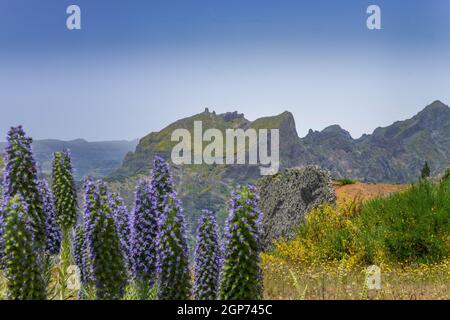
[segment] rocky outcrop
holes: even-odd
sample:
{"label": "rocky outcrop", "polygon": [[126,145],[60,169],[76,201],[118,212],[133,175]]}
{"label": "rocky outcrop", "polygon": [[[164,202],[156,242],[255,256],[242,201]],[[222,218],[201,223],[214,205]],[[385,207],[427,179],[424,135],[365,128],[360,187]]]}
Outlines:
{"label": "rocky outcrop", "polygon": [[257,186],[260,196],[260,208],[263,213],[263,250],[269,250],[273,248],[273,240],[283,238],[288,239],[292,239],[295,235],[300,223],[304,220],[305,213],[323,203],[334,203],[337,199],[331,184],[332,182],[331,177],[328,171],[322,170],[316,166],[307,166],[300,168],[295,168],[287,169],[277,175],[264,177],[258,181]]}

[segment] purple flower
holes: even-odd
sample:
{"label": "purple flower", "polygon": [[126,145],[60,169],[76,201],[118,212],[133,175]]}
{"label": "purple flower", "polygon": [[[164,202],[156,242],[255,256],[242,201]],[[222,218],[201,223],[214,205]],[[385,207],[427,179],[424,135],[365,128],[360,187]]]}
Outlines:
{"label": "purple flower", "polygon": [[29,208],[21,195],[18,194],[9,198],[4,208],[5,220],[4,238],[5,244],[6,277],[8,280],[8,298],[14,300],[43,300],[46,296],[46,291],[45,282],[42,273],[42,267],[40,263],[40,256],[36,254],[34,240],[32,222],[28,213]]}
{"label": "purple flower", "polygon": [[160,232],[158,238],[159,259],[158,260],[158,298],[164,300],[181,300],[188,299],[190,295],[190,279],[188,251],[185,223],[180,204],[176,197],[175,192],[164,196],[163,211],[160,220]]}
{"label": "purple flower", "polygon": [[131,217],[125,205],[123,199],[119,195],[115,194],[111,194],[109,201],[112,205],[113,216],[120,239],[121,249],[124,255],[125,259],[127,265],[131,267],[130,255],[131,245]]}
{"label": "purple flower", "polygon": [[91,280],[91,275],[89,257],[89,250],[87,246],[87,242],[85,236],[85,231],[83,225],[79,225],[75,227],[74,248],[74,257],[75,263],[78,267],[80,271],[80,279],[83,285],[87,283]]}
{"label": "purple flower", "polygon": [[152,287],[156,280],[157,254],[158,215],[157,211],[155,190],[149,180],[143,179],[138,182],[135,195],[135,207],[130,220],[131,232],[131,242],[130,244],[134,279],[141,284],[148,287]]}
{"label": "purple flower", "polygon": [[112,218],[113,214],[112,204],[108,200],[110,199],[108,190],[106,184],[100,181],[94,181],[87,179],[84,184],[85,196],[85,205],[84,224],[86,244],[89,252],[90,277],[95,284],[97,297],[99,299],[119,299],[123,296],[125,287],[127,282],[127,275],[125,261],[121,246],[120,239],[114,219]]}
{"label": "purple flower", "polygon": [[226,223],[225,234],[225,252],[221,277],[220,298],[224,300],[249,300],[260,299],[262,294],[262,285],[261,272],[259,264],[259,255],[261,247],[260,239],[261,229],[261,213],[258,207],[258,196],[254,187],[250,185],[241,189],[238,193],[233,196],[231,211]]}
{"label": "purple flower", "polygon": [[[34,240],[35,249],[39,252],[44,248],[45,242],[45,223],[46,218],[43,212],[41,198],[39,194],[37,182],[37,171],[31,148],[32,139],[26,135],[21,125],[10,129],[7,136],[7,145],[5,149],[5,166],[3,174],[3,201],[5,205],[9,198],[20,194],[28,209],[28,214],[31,218],[29,224]],[[3,216],[0,223],[4,225],[7,217]],[[4,226],[0,229],[1,233]],[[0,251],[2,246],[0,243]]]}
{"label": "purple flower", "polygon": [[220,244],[218,236],[216,219],[213,213],[208,210],[203,210],[198,222],[197,233],[197,237],[194,262],[195,263],[194,272],[194,289],[193,289],[195,298],[199,300],[214,300],[218,298],[218,292],[220,280],[221,256]]}
{"label": "purple flower", "polygon": [[45,252],[49,255],[54,255],[59,254],[61,243],[61,231],[59,226],[56,220],[56,213],[54,203],[53,195],[49,189],[46,181],[40,180],[38,185],[42,199],[43,207],[43,211],[46,217],[46,237]]}
{"label": "purple flower", "polygon": [[77,216],[77,199],[70,153],[69,149],[62,152],[55,152],[53,155],[53,166],[52,175],[55,204],[57,215],[57,221],[63,230],[69,229],[76,224]]}

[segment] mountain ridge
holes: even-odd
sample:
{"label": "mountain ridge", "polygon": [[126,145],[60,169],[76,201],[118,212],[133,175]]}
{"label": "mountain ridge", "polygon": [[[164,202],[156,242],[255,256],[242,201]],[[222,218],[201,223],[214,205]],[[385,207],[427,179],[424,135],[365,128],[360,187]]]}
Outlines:
{"label": "mountain ridge", "polygon": [[[152,148],[156,136],[170,141],[169,133],[177,128],[192,128],[192,121],[203,120],[205,130],[212,127],[222,130],[231,123],[231,128],[280,129],[280,142],[281,164],[283,168],[315,164],[331,171],[334,176],[338,178],[346,177],[368,182],[408,182],[413,181],[417,178],[424,161],[428,161],[433,167],[433,172],[437,174],[444,170],[449,165],[450,153],[450,108],[437,99],[411,118],[395,122],[388,126],[376,128],[371,134],[366,134],[355,140],[345,129],[336,124],[328,126],[321,131],[310,130],[305,137],[299,137],[296,128],[296,124],[292,113],[286,111],[276,116],[259,118],[253,121],[247,120],[243,114],[236,112],[217,115],[207,109],[203,112],[188,118],[181,119],[166,127],[158,133],[153,133],[143,138],[134,152],[128,153],[121,167],[112,177],[117,178],[143,174],[150,170],[152,156],[157,153],[169,158],[171,142],[165,145],[157,144],[160,148]],[[136,161],[140,164],[138,170],[134,165]]]}

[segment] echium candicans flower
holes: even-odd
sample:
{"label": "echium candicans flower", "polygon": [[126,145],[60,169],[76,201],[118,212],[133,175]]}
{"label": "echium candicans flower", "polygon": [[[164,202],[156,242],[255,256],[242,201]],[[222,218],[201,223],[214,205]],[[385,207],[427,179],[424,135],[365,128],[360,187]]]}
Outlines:
{"label": "echium candicans flower", "polygon": [[157,255],[158,216],[156,209],[156,196],[155,191],[148,179],[141,179],[137,185],[135,195],[135,207],[131,219],[131,252],[133,267],[133,275],[134,279],[144,292],[144,293],[155,284],[156,279]]}
{"label": "echium candicans flower", "polygon": [[52,174],[55,205],[57,213],[57,220],[60,225],[62,230],[68,230],[75,225],[77,218],[77,198],[73,174],[70,151],[65,149],[63,152],[55,152],[53,155],[53,163]]}
{"label": "echium candicans flower", "polygon": [[16,195],[9,198],[4,211],[5,217],[5,231],[4,235],[5,241],[6,276],[8,280],[8,295],[9,299],[20,300],[41,300],[46,299],[46,288],[43,276],[43,271],[39,263],[39,257],[35,251],[32,223],[31,218],[28,214],[28,208],[26,203],[20,195]]}
{"label": "echium candicans flower", "polygon": [[[10,128],[7,138],[7,145],[5,149],[5,167],[3,175],[3,200],[5,204],[10,197],[20,194],[27,207],[35,245],[37,251],[42,252],[45,244],[45,216],[42,207],[42,201],[38,191],[37,172],[35,161],[33,157],[31,146],[32,142],[32,138],[26,136],[22,126]],[[2,219],[6,220],[5,215]]]}
{"label": "echium candicans flower", "polygon": [[127,280],[125,261],[120,244],[120,239],[116,227],[106,184],[100,181],[92,181],[88,179],[85,184],[85,195],[86,203],[84,220],[87,245],[89,252],[91,275],[95,285],[97,298],[107,300],[120,299],[123,295]]}
{"label": "echium candicans flower", "polygon": [[3,199],[3,195],[4,194],[0,195],[0,270],[4,268],[5,261],[4,260],[4,214],[4,210],[6,205],[5,203],[5,199]]}
{"label": "echium candicans flower", "polygon": [[196,243],[194,263],[195,263],[194,272],[194,297],[198,300],[216,300],[218,296],[219,281],[221,262],[221,252],[220,243],[218,235],[216,218],[212,212],[208,210],[203,210],[198,222]]}
{"label": "echium candicans flower", "polygon": [[160,219],[160,232],[158,238],[159,255],[158,258],[158,298],[162,300],[184,300],[189,298],[190,294],[190,277],[187,239],[186,238],[186,228],[181,206],[174,192],[173,193],[165,195],[163,200],[164,208]]}
{"label": "echium candicans flower", "polygon": [[75,227],[74,246],[74,261],[80,272],[80,279],[83,285],[84,284],[88,283],[90,279],[90,270],[89,255],[84,227],[82,225],[78,225]]}
{"label": "echium candicans flower", "polygon": [[151,180],[152,188],[155,190],[157,198],[156,200],[158,213],[161,214],[164,208],[163,209],[164,204],[163,203],[165,195],[172,193],[174,190],[172,176],[168,163],[161,157],[156,155],[154,158],[154,160]]}
{"label": "echium candicans flower", "polygon": [[121,249],[124,255],[125,261],[127,266],[131,266],[130,255],[131,230],[130,225],[130,215],[125,205],[123,199],[119,195],[115,194],[110,194],[110,201],[112,208],[113,212],[113,216],[116,224],[116,228],[120,239]]}
{"label": "echium candicans flower", "polygon": [[3,206],[4,206],[3,203],[0,203],[0,269],[3,269],[5,261],[4,260],[4,256],[5,252],[4,251],[4,225]]}
{"label": "echium candicans flower", "polygon": [[45,180],[41,180],[38,184],[39,190],[42,198],[43,206],[43,211],[46,217],[46,236],[45,253],[49,255],[56,255],[59,253],[61,245],[61,231],[59,226],[56,220],[56,211],[55,211],[53,195],[49,189],[47,182]]}
{"label": "echium candicans flower", "polygon": [[[90,177],[84,178],[83,188],[84,206],[83,211],[84,209],[83,220],[82,218],[83,223],[77,227],[75,232],[74,251],[74,258],[76,263],[80,268],[80,272],[84,273],[85,282],[93,279],[91,266],[90,255],[89,241],[87,233],[87,229],[91,228],[92,224],[90,221],[92,213],[95,209],[94,204],[96,203],[92,200],[95,192],[96,185],[95,181]],[[79,256],[77,252],[80,252]]]}
{"label": "echium candicans flower", "polygon": [[258,208],[258,196],[254,187],[250,185],[242,188],[238,193],[233,195],[231,212],[227,220],[225,235],[225,251],[221,277],[220,300],[252,300],[261,299],[262,295],[261,272],[259,262],[259,257],[261,246],[260,236],[261,228],[261,214]]}

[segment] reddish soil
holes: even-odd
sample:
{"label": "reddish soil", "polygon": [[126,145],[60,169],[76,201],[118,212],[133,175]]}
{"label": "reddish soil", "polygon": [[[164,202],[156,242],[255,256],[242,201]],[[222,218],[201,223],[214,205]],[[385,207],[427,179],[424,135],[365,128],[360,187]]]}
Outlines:
{"label": "reddish soil", "polygon": [[388,184],[380,183],[372,184],[360,183],[358,182],[354,184],[344,185],[334,185],[334,186],[338,199],[353,199],[358,197],[362,200],[370,199],[375,197],[384,196],[407,189],[409,185],[401,184]]}

